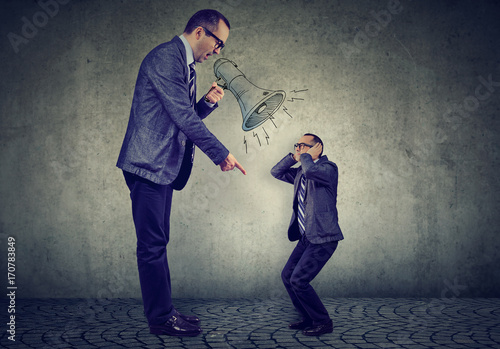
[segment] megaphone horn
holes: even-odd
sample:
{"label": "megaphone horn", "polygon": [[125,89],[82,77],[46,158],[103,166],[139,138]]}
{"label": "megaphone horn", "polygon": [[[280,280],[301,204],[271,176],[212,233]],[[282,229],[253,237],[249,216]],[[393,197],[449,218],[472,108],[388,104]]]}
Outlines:
{"label": "megaphone horn", "polygon": [[270,90],[259,88],[246,79],[245,75],[239,70],[234,62],[224,58],[220,58],[214,64],[214,73],[217,78],[224,80],[225,84],[224,88],[229,89],[233,94],[237,100],[240,106],[243,118],[242,130],[249,131],[261,125],[275,113],[283,103],[286,97],[285,91],[279,90]]}

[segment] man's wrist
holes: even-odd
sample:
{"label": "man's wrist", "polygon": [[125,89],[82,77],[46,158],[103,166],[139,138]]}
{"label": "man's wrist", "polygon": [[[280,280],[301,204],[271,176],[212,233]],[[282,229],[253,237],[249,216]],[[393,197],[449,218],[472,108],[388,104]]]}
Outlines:
{"label": "man's wrist", "polygon": [[217,103],[212,103],[206,96],[205,94],[204,99],[205,103],[210,107],[213,108],[216,104]]}

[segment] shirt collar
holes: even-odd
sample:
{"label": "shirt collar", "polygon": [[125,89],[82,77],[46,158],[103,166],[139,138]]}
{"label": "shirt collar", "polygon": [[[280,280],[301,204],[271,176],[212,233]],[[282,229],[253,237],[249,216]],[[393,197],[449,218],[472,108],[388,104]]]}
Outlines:
{"label": "shirt collar", "polygon": [[185,47],[186,51],[187,66],[194,62],[194,54],[192,49],[186,38],[182,35],[179,36]]}

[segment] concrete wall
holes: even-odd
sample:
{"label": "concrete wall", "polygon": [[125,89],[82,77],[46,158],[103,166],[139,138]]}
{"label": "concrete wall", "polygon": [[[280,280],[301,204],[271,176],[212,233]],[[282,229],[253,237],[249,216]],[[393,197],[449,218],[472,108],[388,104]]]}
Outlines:
{"label": "concrete wall", "polygon": [[[235,61],[250,81],[261,88],[285,90],[288,98],[274,120],[253,131],[243,132],[239,105],[229,90],[220,107],[205,122],[245,167],[249,174],[222,173],[201,151],[197,152],[193,174],[185,190],[174,194],[171,242],[168,249],[174,297],[285,297],[279,273],[294,245],[287,240],[286,230],[291,212],[292,187],[270,177],[269,169],[288,152],[304,132],[316,132],[325,141],[325,154],[340,167],[338,215],[346,238],[314,283],[320,295],[333,297],[416,296],[437,297],[500,296],[499,254],[499,143],[500,71],[498,1],[325,1],[255,1],[227,0],[207,1],[57,0],[27,1],[3,1],[1,5],[0,176],[0,268],[7,271],[7,237],[15,237],[17,297],[141,297],[135,258],[135,236],[127,187],[115,164],[127,124],[136,75],[142,59],[154,47],[180,33],[192,13],[206,7],[218,9],[228,17],[233,29],[221,56]],[[198,66],[198,93],[203,93],[213,80],[214,58]],[[7,284],[5,272],[0,281]]]}

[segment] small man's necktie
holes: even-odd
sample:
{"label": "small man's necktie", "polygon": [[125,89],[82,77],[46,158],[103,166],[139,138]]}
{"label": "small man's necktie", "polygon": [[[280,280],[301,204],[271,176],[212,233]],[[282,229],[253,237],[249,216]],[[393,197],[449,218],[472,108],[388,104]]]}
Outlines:
{"label": "small man's necktie", "polygon": [[194,62],[189,65],[190,69],[189,91],[190,95],[191,103],[192,107],[194,104],[194,100],[196,84],[196,79],[195,64]]}
{"label": "small man's necktie", "polygon": [[300,231],[303,236],[305,232],[305,204],[304,202],[305,196],[306,180],[304,175],[301,176],[300,184],[298,192],[298,222]]}

